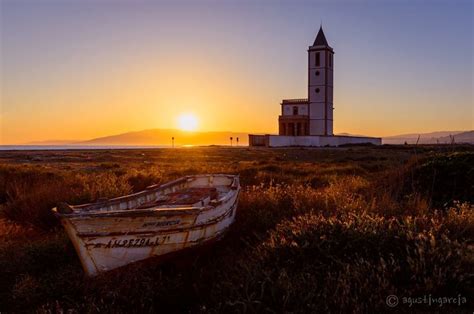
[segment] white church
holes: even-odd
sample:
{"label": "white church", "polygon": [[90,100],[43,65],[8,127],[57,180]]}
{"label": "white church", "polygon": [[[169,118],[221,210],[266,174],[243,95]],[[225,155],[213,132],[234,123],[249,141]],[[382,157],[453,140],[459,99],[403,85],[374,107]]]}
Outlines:
{"label": "white church", "polygon": [[334,61],[334,52],[333,48],[329,46],[321,27],[312,46],[308,48],[308,93],[307,98],[295,99],[284,99],[281,103],[281,114],[278,119],[279,125],[279,135],[257,135],[249,134],[249,146],[279,147],[292,146],[337,146],[345,144],[359,144],[368,143],[377,145],[381,145],[381,138],[349,136],[341,136],[333,134],[333,119]]}

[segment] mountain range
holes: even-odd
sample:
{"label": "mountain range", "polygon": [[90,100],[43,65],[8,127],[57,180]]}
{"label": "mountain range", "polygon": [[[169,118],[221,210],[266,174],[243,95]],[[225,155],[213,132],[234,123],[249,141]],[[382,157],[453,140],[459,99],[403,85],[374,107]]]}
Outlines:
{"label": "mountain range", "polygon": [[248,134],[241,132],[190,132],[173,129],[151,129],[139,131],[129,132],[81,141],[76,140],[72,141],[62,140],[56,140],[36,142],[31,142],[27,145],[67,145],[90,146],[125,146],[129,145],[134,146],[169,146],[173,145],[173,137],[175,146],[194,145],[229,145],[231,136],[234,145],[238,143],[240,145],[248,145]]}
{"label": "mountain range", "polygon": [[[189,132],[172,129],[150,129],[139,131],[129,132],[82,141],[64,140],[56,140],[36,142],[31,142],[27,145],[73,145],[92,146],[115,145],[156,146],[171,146],[173,136],[175,146],[192,145],[229,145],[231,136],[235,145],[238,137],[239,141],[239,145],[248,145],[248,133],[242,132]],[[474,130],[469,131],[442,131],[416,134],[416,133],[384,137],[383,144],[402,144],[406,143],[411,144],[417,143],[422,144],[447,144],[452,142],[454,137],[454,143],[470,143],[474,144]],[[351,135],[346,133],[342,133],[338,135]]]}
{"label": "mountain range", "polygon": [[405,142],[408,144],[413,144],[417,143],[422,144],[449,144],[453,142],[456,143],[469,143],[474,144],[474,130],[469,131],[441,131],[428,133],[412,134],[406,134],[394,136],[384,137],[383,140],[383,144],[404,144]]}

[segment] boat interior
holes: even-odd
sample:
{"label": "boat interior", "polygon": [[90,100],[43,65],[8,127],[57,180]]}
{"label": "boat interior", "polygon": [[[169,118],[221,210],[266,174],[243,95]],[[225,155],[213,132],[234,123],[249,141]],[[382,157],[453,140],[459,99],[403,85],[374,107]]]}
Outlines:
{"label": "boat interior", "polygon": [[155,207],[172,209],[175,208],[183,208],[202,207],[213,204],[225,198],[232,189],[235,189],[239,187],[238,176],[230,175],[195,175],[181,178],[177,180],[161,185],[156,185],[148,187],[145,191],[108,200],[102,200],[95,203],[73,206],[63,203],[57,207],[58,212],[62,214],[69,214],[83,212],[97,212],[123,210],[151,209]]}
{"label": "boat interior", "polygon": [[163,196],[152,202],[148,202],[140,205],[136,209],[142,209],[160,206],[161,207],[197,207],[204,206],[208,205],[211,201],[219,199],[219,194],[217,188],[213,187],[190,187],[178,191],[163,195]]}

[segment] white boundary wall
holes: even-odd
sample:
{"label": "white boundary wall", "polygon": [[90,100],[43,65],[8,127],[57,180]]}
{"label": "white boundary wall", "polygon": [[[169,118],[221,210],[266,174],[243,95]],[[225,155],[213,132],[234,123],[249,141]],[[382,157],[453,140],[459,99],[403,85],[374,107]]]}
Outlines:
{"label": "white boundary wall", "polygon": [[367,137],[339,136],[290,136],[268,135],[264,135],[268,137],[268,147],[277,147],[300,146],[311,146],[315,147],[326,146],[337,146],[347,144],[364,144],[368,143],[381,146],[382,142],[381,138]]}

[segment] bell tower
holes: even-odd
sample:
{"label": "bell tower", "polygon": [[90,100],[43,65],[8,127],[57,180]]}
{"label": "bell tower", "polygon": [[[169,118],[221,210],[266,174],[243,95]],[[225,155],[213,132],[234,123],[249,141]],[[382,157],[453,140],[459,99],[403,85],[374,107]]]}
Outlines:
{"label": "bell tower", "polygon": [[329,46],[321,26],[313,44],[308,50],[308,95],[309,117],[309,135],[333,136],[333,77],[334,53],[333,48]]}

